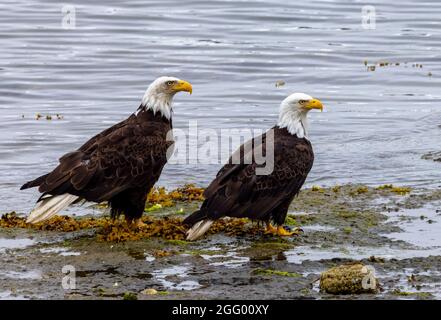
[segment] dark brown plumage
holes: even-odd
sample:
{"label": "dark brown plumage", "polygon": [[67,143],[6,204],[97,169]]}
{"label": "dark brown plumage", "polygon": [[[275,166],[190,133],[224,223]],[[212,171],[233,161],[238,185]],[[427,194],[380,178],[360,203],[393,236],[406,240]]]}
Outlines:
{"label": "dark brown plumage", "polygon": [[21,189],[38,187],[42,195],[28,217],[27,222],[32,223],[41,222],[48,219],[73,203],[81,201],[91,201],[99,203],[105,201],[110,204],[112,218],[124,213],[127,220],[131,221],[136,219],[136,225],[142,225],[139,219],[144,211],[146,199],[149,191],[160,177],[162,170],[167,161],[167,155],[171,155],[171,148],[173,144],[168,135],[172,128],[171,118],[172,108],[172,100],[175,94],[181,91],[192,92],[192,84],[174,77],[160,77],[151,83],[145,93],[138,111],[127,119],[105,130],[91,139],[77,150],[69,153],[60,158],[59,164],[53,171],[23,185]]}
{"label": "dark brown plumage", "polygon": [[36,187],[43,194],[39,200],[43,200],[48,193],[53,196],[66,194],[66,193],[77,196],[82,199],[99,203],[107,200],[111,207],[112,217],[123,213],[130,219],[140,218],[144,210],[147,195],[160,176],[163,168],[167,161],[166,155],[167,149],[172,147],[173,141],[166,141],[166,135],[172,127],[172,123],[158,112],[155,116],[152,111],[141,106],[137,114],[133,114],[127,119],[96,135],[77,150],[69,153],[60,158],[59,164],[53,171],[23,185],[21,189]]}
{"label": "dark brown plumage", "polygon": [[[314,109],[323,110],[322,102],[304,93],[293,93],[284,99],[280,104],[279,119],[277,125],[260,137],[255,138],[245,143],[230,157],[229,161],[218,173],[216,177],[204,192],[205,200],[200,209],[185,219],[184,222],[192,227],[187,231],[187,240],[195,240],[203,235],[214,221],[225,216],[265,221],[267,225],[266,233],[288,236],[296,233],[296,231],[287,231],[282,225],[286,217],[289,205],[293,199],[299,192],[313,164],[314,158],[312,147],[307,137],[307,130],[308,126],[307,115],[309,111]],[[271,222],[276,224],[277,228],[272,227]]]}
{"label": "dark brown plumage", "polygon": [[[287,129],[276,126],[274,130],[274,171],[268,175],[256,175],[257,164],[254,158],[251,164],[244,164],[244,145],[241,146],[240,164],[232,164],[231,156],[228,163],[219,172],[204,193],[205,199],[200,209],[185,219],[185,224],[192,225],[204,220],[215,220],[227,216],[241,218],[245,217],[268,222],[272,221],[277,225],[281,225],[285,220],[290,203],[300,190],[313,164],[314,156],[311,144],[307,139],[298,137],[289,133]],[[266,134],[262,136],[263,155],[266,154]],[[253,151],[255,147],[255,139],[252,139]]]}

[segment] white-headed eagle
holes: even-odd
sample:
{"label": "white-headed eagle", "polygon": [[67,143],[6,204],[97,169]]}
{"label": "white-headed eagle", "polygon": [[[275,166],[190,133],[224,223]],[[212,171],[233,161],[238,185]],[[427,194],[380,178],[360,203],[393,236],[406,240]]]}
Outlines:
{"label": "white-headed eagle", "polygon": [[84,200],[99,203],[108,200],[113,218],[123,213],[128,221],[139,223],[144,210],[147,196],[150,190],[159,178],[166,162],[169,149],[173,147],[173,142],[168,134],[172,127],[172,101],[175,94],[181,91],[192,92],[192,85],[187,82],[174,77],[159,77],[148,88],[137,111],[125,120],[107,129],[93,137],[77,150],[66,154],[60,158],[58,166],[52,171],[32,181],[25,183],[20,189],[35,187],[42,193],[26,222],[37,223],[48,219],[71,204]]}
{"label": "white-headed eagle", "polygon": [[[218,173],[216,177],[204,192],[205,199],[199,210],[195,212],[185,219],[184,223],[192,227],[187,231],[187,240],[194,240],[202,236],[214,221],[226,216],[264,221],[267,223],[267,232],[290,236],[292,232],[288,231],[282,226],[287,215],[288,208],[293,199],[299,192],[313,164],[314,158],[313,150],[307,135],[307,113],[313,109],[323,109],[322,103],[308,95],[301,93],[294,93],[281,102],[278,124],[271,129],[271,143],[268,132],[247,142],[238,149]],[[261,148],[264,155],[269,152],[269,145],[273,154],[273,170],[268,174],[257,174],[256,170],[261,165],[255,160],[256,148]],[[239,161],[232,160],[234,155],[238,155]],[[271,222],[275,224],[276,228],[272,226]]]}

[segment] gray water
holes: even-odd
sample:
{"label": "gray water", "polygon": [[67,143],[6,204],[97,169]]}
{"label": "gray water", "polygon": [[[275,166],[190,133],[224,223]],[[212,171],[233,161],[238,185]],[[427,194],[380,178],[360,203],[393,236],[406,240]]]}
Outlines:
{"label": "gray water", "polygon": [[[365,30],[362,25],[361,7],[364,1],[204,1],[107,1],[99,6],[83,0],[74,1],[76,12],[76,29],[62,28],[62,5],[56,1],[8,0],[0,2],[0,212],[15,210],[23,212],[31,208],[37,195],[36,191],[17,191],[21,184],[52,169],[61,155],[78,147],[94,134],[123,119],[135,111],[148,84],[159,75],[174,75],[193,83],[193,96],[179,94],[174,99],[174,128],[186,128],[190,119],[197,119],[199,128],[269,128],[276,122],[279,102],[291,92],[305,92],[324,101],[325,113],[311,112],[310,138],[314,146],[316,161],[307,181],[308,186],[355,182],[371,184],[391,183],[430,187],[438,187],[441,175],[440,163],[420,159],[425,152],[441,150],[441,95],[440,91],[441,79],[441,1],[368,1],[376,10],[376,30]],[[208,165],[166,166],[158,184],[171,187],[187,182],[204,185],[212,179],[221,164]],[[366,70],[365,59],[369,64],[381,61],[400,62],[399,66],[377,67],[375,72]],[[63,120],[35,120],[36,113],[64,116]],[[275,83],[281,79],[287,83],[276,89]],[[424,67],[413,67],[417,63]]]}

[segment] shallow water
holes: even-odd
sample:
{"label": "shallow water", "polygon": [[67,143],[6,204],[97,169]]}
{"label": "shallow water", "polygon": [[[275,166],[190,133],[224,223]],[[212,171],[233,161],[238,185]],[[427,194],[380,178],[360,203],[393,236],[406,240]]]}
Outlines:
{"label": "shallow water", "polygon": [[[199,288],[200,286],[199,282],[188,280],[182,280],[186,278],[189,268],[188,264],[184,266],[176,266],[158,270],[153,271],[153,277],[157,279],[161,284],[164,288],[168,289],[181,290],[191,290]],[[181,281],[175,282],[177,283],[171,281],[166,278],[168,277],[175,277]]]}
{"label": "shallow water", "polygon": [[441,215],[436,211],[439,205],[435,207],[429,206],[417,209],[413,209],[403,210],[390,217],[389,222],[398,222],[403,232],[390,233],[388,236],[389,237],[395,240],[401,240],[421,248],[430,248],[434,249],[438,248],[438,254],[441,254],[441,236],[439,231],[441,220]]}
{"label": "shallow water", "polygon": [[13,249],[18,249],[27,247],[32,245],[36,243],[36,241],[32,239],[25,238],[21,238],[15,239],[17,238],[12,239],[0,238],[0,253],[2,253],[6,250]]}
{"label": "shallow water", "polygon": [[[189,120],[197,119],[199,128],[269,128],[276,122],[279,103],[286,95],[295,91],[306,92],[322,100],[327,108],[324,113],[311,113],[310,135],[316,154],[316,162],[306,183],[327,185],[349,182],[374,184],[393,183],[434,187],[439,183],[441,174],[439,163],[420,159],[425,152],[441,150],[440,128],[441,120],[440,92],[441,2],[404,0],[400,4],[384,1],[370,1],[377,11],[376,30],[364,30],[361,24],[361,2],[343,1],[295,1],[283,3],[270,0],[254,1],[126,1],[123,6],[115,1],[95,5],[87,1],[76,1],[76,30],[62,29],[61,4],[55,1],[5,1],[0,4],[0,39],[2,47],[0,54],[0,212],[15,210],[23,212],[31,208],[36,197],[36,191],[17,191],[21,184],[53,168],[60,156],[78,147],[94,134],[123,119],[136,109],[149,82],[159,75],[175,75],[193,82],[194,92],[192,96],[181,94],[175,97],[174,127],[186,129]],[[159,184],[172,187],[188,181],[203,185],[210,181],[221,165],[204,165],[166,166]],[[373,72],[366,71],[365,60],[370,64],[383,60],[400,63],[399,66],[379,67]],[[64,116],[63,120],[35,120],[36,113]],[[276,89],[275,83],[281,79],[287,83]],[[412,67],[416,63],[422,64],[423,68]]]}

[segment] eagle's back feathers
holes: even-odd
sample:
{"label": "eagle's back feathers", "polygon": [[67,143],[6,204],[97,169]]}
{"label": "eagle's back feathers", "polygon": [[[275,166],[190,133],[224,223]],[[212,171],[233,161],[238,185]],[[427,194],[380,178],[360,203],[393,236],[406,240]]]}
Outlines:
{"label": "eagle's back feathers", "polygon": [[[273,221],[277,224],[283,224],[287,213],[288,207],[292,200],[299,192],[313,164],[314,156],[311,144],[307,139],[291,135],[285,128],[281,129],[277,125],[274,129],[274,170],[269,175],[255,175],[258,167],[254,158],[251,164],[244,163],[244,144],[240,147],[242,161],[238,164],[231,163],[231,159],[218,173],[216,177],[207,188],[204,194],[205,198],[200,210],[189,216],[184,222],[188,224],[193,224],[204,219],[215,220],[225,216],[241,218],[245,217],[258,220]],[[266,152],[266,141],[267,137],[265,133],[261,139],[264,156]],[[253,151],[256,146],[254,140],[250,141]]]}
{"label": "eagle's back feathers", "polygon": [[[108,201],[112,204],[112,198],[123,192],[129,198],[124,201],[113,201],[118,207],[113,211],[120,213],[124,212],[127,216],[135,218],[140,217],[144,208],[146,196],[150,189],[158,179],[167,160],[166,156],[168,148],[174,143],[166,140],[167,133],[171,130],[171,122],[159,114],[154,115],[150,110],[141,109],[136,114],[96,135],[77,150],[69,153],[59,159],[59,165],[51,172],[23,185],[21,189],[38,186],[43,195],[39,201],[43,200],[46,195],[56,196],[66,194],[73,195],[85,200],[97,202]],[[134,210],[129,201],[139,202],[138,208],[142,204],[142,210]]]}

